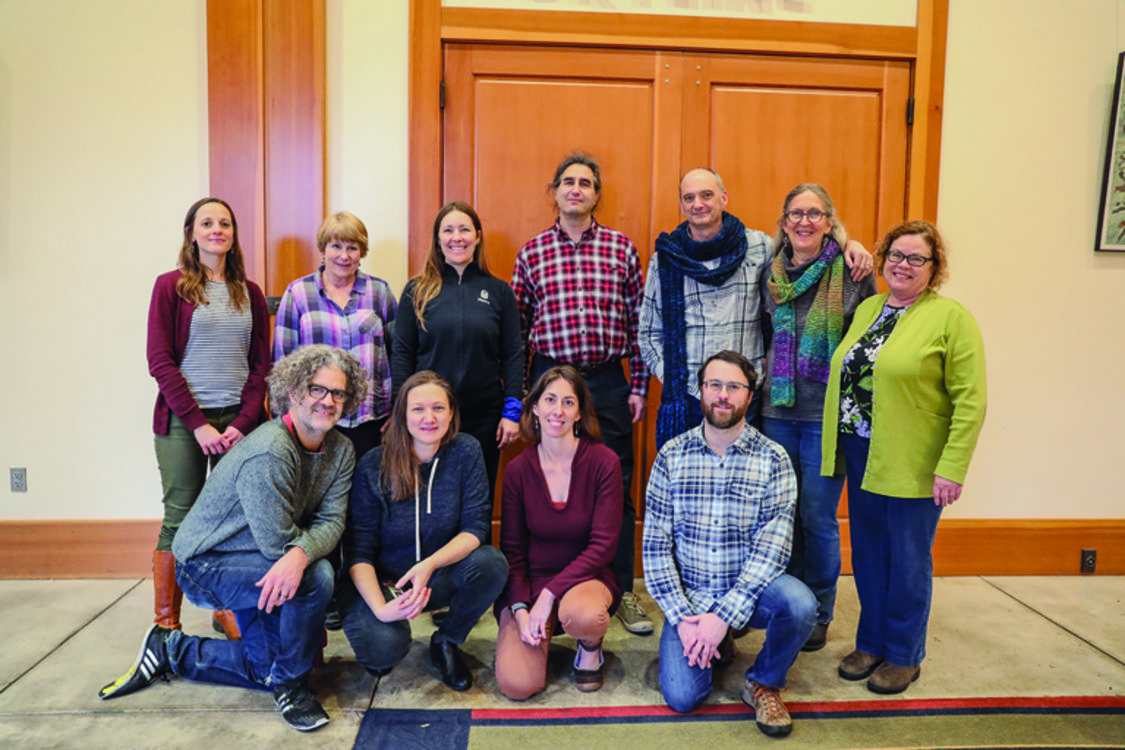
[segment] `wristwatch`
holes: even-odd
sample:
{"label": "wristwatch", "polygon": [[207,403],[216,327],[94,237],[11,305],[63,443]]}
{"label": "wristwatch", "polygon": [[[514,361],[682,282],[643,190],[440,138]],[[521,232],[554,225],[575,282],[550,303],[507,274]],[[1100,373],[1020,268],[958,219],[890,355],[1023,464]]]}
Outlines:
{"label": "wristwatch", "polygon": [[529,610],[529,605],[525,602],[516,602],[511,604],[509,608],[513,616],[520,610]]}

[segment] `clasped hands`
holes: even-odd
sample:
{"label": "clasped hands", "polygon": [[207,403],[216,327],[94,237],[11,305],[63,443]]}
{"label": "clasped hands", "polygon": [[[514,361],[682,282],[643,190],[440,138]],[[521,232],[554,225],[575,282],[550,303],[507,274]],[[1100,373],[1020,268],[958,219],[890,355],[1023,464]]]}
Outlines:
{"label": "clasped hands", "polygon": [[530,609],[522,609],[515,612],[514,617],[518,626],[521,640],[525,643],[532,646],[538,646],[547,635],[555,600],[555,596],[547,589],[543,589]]}
{"label": "clasped hands", "polygon": [[431,591],[427,584],[433,572],[433,568],[428,558],[415,564],[394,584],[394,589],[402,593],[386,602],[380,610],[374,613],[378,619],[384,622],[414,619],[424,611],[430,599]]}
{"label": "clasped hands", "polygon": [[683,646],[683,653],[688,660],[688,664],[702,669],[710,666],[712,661],[718,657],[718,648],[729,630],[728,625],[713,612],[686,616],[676,627],[678,635]]}

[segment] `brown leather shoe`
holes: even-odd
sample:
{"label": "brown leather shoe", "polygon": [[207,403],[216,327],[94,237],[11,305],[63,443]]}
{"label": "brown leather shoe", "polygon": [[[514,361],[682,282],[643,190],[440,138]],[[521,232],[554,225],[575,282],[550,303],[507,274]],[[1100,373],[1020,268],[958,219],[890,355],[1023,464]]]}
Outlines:
{"label": "brown leather shoe", "polygon": [[233,641],[240,639],[240,633],[235,616],[230,610],[217,610],[213,612],[212,623],[213,631],[224,633],[228,639]]}
{"label": "brown leather shoe", "polygon": [[578,664],[582,651],[591,652],[579,642],[574,666],[575,686],[580,692],[593,692],[598,690],[604,685],[604,658],[600,645],[597,649],[599,660],[598,668],[592,669],[579,669]]}
{"label": "brown leather shoe", "polygon": [[884,661],[883,657],[878,657],[861,650],[856,649],[844,658],[838,667],[838,675],[846,680],[857,681],[868,678]]}
{"label": "brown leather shoe", "polygon": [[814,652],[824,648],[827,642],[827,635],[829,623],[816,623],[812,632],[808,640],[801,648],[801,652]]}
{"label": "brown leather shoe", "polygon": [[867,683],[867,688],[871,691],[878,694],[896,694],[904,692],[912,682],[916,681],[920,675],[920,665],[908,666],[898,666],[885,661],[873,673]]}

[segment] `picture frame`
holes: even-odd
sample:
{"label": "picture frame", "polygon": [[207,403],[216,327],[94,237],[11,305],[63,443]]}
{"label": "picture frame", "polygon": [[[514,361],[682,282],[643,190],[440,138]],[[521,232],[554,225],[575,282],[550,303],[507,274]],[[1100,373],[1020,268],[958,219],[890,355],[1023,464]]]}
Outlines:
{"label": "picture frame", "polygon": [[1125,52],[1121,52],[1118,57],[1104,168],[1095,242],[1095,252],[1125,252],[1125,103],[1122,99],[1122,80],[1125,67]]}

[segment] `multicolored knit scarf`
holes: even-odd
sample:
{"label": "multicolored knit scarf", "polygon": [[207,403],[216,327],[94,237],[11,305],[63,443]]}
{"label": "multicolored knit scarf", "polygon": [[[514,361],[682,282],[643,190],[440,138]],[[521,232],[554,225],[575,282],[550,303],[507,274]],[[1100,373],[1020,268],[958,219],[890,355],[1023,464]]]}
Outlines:
{"label": "multicolored knit scarf", "polygon": [[[825,238],[822,253],[795,282],[790,282],[785,267],[786,244],[776,256],[771,267],[772,276],[768,282],[768,288],[777,305],[773,315],[774,335],[774,355],[771,373],[771,406],[792,407],[796,401],[795,374],[827,384],[831,356],[840,342],[843,326],[843,306],[844,260],[838,244],[830,236]],[[819,287],[807,316],[798,347],[794,301],[819,282]],[[827,283],[820,283],[827,272]]]}

